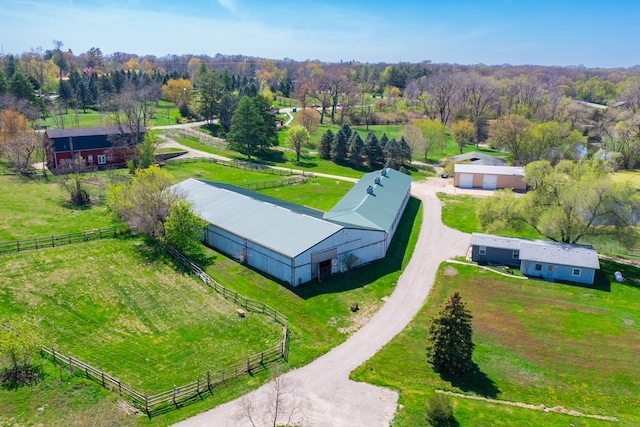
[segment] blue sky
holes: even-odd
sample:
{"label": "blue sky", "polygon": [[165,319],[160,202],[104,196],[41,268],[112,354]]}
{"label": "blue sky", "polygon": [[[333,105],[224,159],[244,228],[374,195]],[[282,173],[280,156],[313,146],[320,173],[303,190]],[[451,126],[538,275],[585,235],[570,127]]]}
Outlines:
{"label": "blue sky", "polygon": [[276,59],[377,62],[422,62],[473,64],[525,64],[598,67],[629,67],[640,63],[638,55],[640,3],[636,0],[567,0],[439,0],[384,1],[310,0],[154,0],[0,0],[0,45],[4,53],[20,54],[38,47],[52,49],[54,39],[63,41],[65,48],[78,54],[98,46],[104,53],[123,52],[162,57],[168,54],[240,54]]}

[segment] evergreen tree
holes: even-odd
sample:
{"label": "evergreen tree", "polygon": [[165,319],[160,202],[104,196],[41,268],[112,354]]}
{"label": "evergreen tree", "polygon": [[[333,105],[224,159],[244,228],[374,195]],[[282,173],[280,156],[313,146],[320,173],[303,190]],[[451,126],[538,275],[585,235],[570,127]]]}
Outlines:
{"label": "evergreen tree", "polygon": [[261,129],[261,137],[258,145],[263,150],[273,146],[278,146],[279,142],[277,132],[276,118],[271,108],[271,104],[269,100],[263,96],[259,95],[252,98],[251,99],[260,115],[262,116],[263,122]]}
{"label": "evergreen tree", "polygon": [[8,92],[9,90],[9,82],[5,73],[3,69],[0,68],[0,95],[2,95]]}
{"label": "evergreen tree", "polygon": [[341,127],[341,129],[344,133],[347,139],[347,141],[350,141],[351,137],[352,137],[353,131],[349,125],[345,123]]}
{"label": "evergreen tree", "polygon": [[379,143],[382,149],[384,149],[389,140],[388,135],[387,137],[386,133],[383,133],[382,137],[380,138]]}
{"label": "evergreen tree", "polygon": [[400,144],[401,153],[402,165],[405,165],[411,163],[412,157],[412,151],[411,147],[406,140],[404,136],[401,136],[401,138],[399,142]]}
{"label": "evergreen tree", "polygon": [[327,160],[331,159],[331,147],[333,143],[334,135],[330,128],[323,135],[320,142],[319,149],[319,154],[320,158]]}
{"label": "evergreen tree", "polygon": [[373,131],[370,131],[365,142],[365,154],[370,167],[374,169],[377,169],[382,167],[384,163],[384,154],[377,137]]}
{"label": "evergreen tree", "polygon": [[225,93],[222,97],[220,104],[220,111],[219,116],[220,122],[225,132],[229,132],[231,127],[231,123],[233,115],[237,107],[237,100],[234,96],[229,93]]}
{"label": "evergreen tree", "polygon": [[232,149],[243,152],[247,155],[250,161],[252,155],[262,142],[261,140],[264,136],[263,132],[264,120],[251,98],[245,96],[241,99],[235,112],[232,117],[230,130],[227,139]]}
{"label": "evergreen tree", "polygon": [[203,117],[207,122],[211,123],[214,117],[220,114],[221,102],[223,94],[223,83],[215,70],[208,71],[203,61],[196,84],[196,113]]}
{"label": "evergreen tree", "polygon": [[353,133],[349,141],[349,161],[353,167],[358,168],[362,166],[365,149],[365,145],[363,141],[358,132],[353,132]]}
{"label": "evergreen tree", "polygon": [[402,151],[400,143],[394,138],[393,138],[384,145],[383,151],[385,159],[385,163],[386,167],[389,167],[397,170],[402,164]]}
{"label": "evergreen tree", "polygon": [[474,347],[472,339],[472,315],[466,308],[458,292],[454,292],[436,318],[432,320],[429,326],[429,343],[427,347],[427,359],[436,371],[442,374],[457,376],[467,373],[474,369],[474,364],[472,359]]}
{"label": "evergreen tree", "polygon": [[341,129],[335,134],[331,148],[331,160],[336,163],[340,164],[345,162],[347,157],[348,145],[347,137],[346,136],[342,129]]}
{"label": "evergreen tree", "polygon": [[32,84],[27,75],[18,69],[12,76],[9,80],[9,92],[19,99],[24,99],[32,102],[35,101],[36,96],[34,88]]}

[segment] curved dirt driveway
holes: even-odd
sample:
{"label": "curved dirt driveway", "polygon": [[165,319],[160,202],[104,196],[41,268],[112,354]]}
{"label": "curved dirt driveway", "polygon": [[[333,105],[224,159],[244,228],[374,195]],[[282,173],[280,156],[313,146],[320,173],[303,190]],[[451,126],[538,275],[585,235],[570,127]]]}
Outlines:
{"label": "curved dirt driveway", "polygon": [[[345,342],[306,366],[284,374],[285,381],[295,385],[291,394],[295,394],[301,409],[297,416],[290,420],[281,419],[280,423],[298,423],[305,426],[388,426],[396,413],[398,394],[392,390],[349,380],[349,373],[370,358],[406,326],[419,311],[433,284],[436,272],[441,262],[451,257],[465,254],[469,244],[469,235],[445,227],[441,221],[441,205],[435,193],[442,190],[442,183],[437,179],[412,183],[412,194],[423,201],[423,224],[414,254],[392,294],[384,305],[368,323]],[[252,426],[247,418],[238,418],[244,411],[241,398],[216,407],[176,425],[183,427],[210,426]],[[273,387],[268,384],[248,394],[245,398],[258,404],[254,409],[254,420],[267,420],[269,415],[260,413],[272,409],[269,404],[260,406],[259,402],[266,400]]]}

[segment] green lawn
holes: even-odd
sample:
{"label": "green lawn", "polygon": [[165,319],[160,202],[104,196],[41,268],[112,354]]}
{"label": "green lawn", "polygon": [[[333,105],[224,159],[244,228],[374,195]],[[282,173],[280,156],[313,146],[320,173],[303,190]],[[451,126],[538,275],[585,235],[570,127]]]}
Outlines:
{"label": "green lawn", "polygon": [[[399,426],[423,425],[426,399],[436,388],[500,399],[553,407],[560,406],[585,413],[618,417],[622,421],[613,425],[633,426],[640,424],[640,408],[638,404],[640,368],[636,362],[640,349],[640,308],[630,302],[640,299],[640,287],[635,279],[623,284],[609,282],[614,270],[621,270],[626,277],[637,278],[640,270],[604,261],[595,287],[584,287],[532,280],[525,281],[506,278],[471,266],[443,265],[439,272],[434,290],[420,313],[408,327],[380,352],[353,373],[353,378],[399,390],[401,407],[392,425]],[[428,319],[434,315],[453,291],[459,291],[473,315],[474,341],[477,347],[473,357],[480,371],[462,380],[448,381],[435,374],[426,362],[425,353]],[[566,426],[570,423],[579,426],[603,426],[612,424],[607,422],[452,398],[455,416],[461,426],[509,426],[532,425]]]}
{"label": "green lawn", "polygon": [[237,306],[225,300],[193,277],[178,272],[169,258],[140,239],[107,239],[87,243],[0,257],[0,288],[3,294],[0,316],[20,315],[38,319],[44,333],[46,346],[76,357],[113,375],[142,393],[153,394],[193,380],[210,370],[233,364],[245,357],[276,345],[282,334],[280,326],[258,314],[240,318],[236,312]]}
{"label": "green lawn", "polygon": [[[6,176],[0,175],[0,241],[8,241],[47,236],[114,226],[114,222],[102,198],[89,207],[79,208],[74,207],[68,203],[69,195],[57,182],[57,178],[50,175],[49,180],[41,179],[33,180],[15,176]],[[88,191],[93,196],[104,194],[104,185],[88,185]]]}

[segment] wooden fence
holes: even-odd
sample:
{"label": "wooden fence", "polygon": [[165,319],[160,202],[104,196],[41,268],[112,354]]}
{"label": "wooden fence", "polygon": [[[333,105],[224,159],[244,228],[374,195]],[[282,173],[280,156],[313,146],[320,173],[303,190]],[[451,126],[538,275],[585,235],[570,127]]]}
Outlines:
{"label": "wooden fence", "polygon": [[52,349],[42,348],[42,353],[53,359],[54,363],[68,367],[70,373],[79,373],[109,389],[117,392],[126,397],[137,407],[146,412],[150,418],[154,412],[175,408],[194,399],[203,398],[203,394],[213,394],[215,387],[225,383],[225,381],[247,374],[251,375],[266,368],[269,364],[288,359],[289,339],[288,319],[276,310],[263,303],[249,299],[219,284],[209,276],[199,267],[186,258],[183,254],[170,247],[166,247],[167,251],[208,285],[225,298],[232,301],[247,310],[263,314],[283,326],[283,333],[281,342],[277,345],[260,353],[252,355],[233,365],[216,371],[210,372],[192,382],[152,395],[145,395],[122,383],[116,378],[78,359],[64,355]]}
{"label": "wooden fence", "polygon": [[0,242],[0,254],[12,252],[18,252],[28,250],[32,250],[53,247],[94,240],[117,237],[118,232],[116,226],[111,228],[99,229],[60,235],[54,235],[46,237],[41,237],[16,241],[4,242]]}
{"label": "wooden fence", "polygon": [[289,176],[293,175],[292,170],[270,168],[268,165],[243,161],[231,161],[206,157],[192,157],[194,158],[169,159],[164,163],[187,163],[206,162],[244,170],[257,171],[274,175]]}

